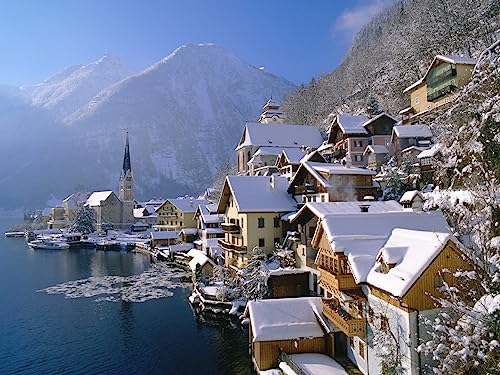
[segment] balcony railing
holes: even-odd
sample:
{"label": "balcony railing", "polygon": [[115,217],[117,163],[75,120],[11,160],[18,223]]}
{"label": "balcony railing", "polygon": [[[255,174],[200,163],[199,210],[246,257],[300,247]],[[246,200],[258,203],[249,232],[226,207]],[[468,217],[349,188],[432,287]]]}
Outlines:
{"label": "balcony railing", "polygon": [[428,101],[432,101],[444,95],[449,93],[453,90],[457,88],[458,87],[454,84],[450,82],[450,84],[445,86],[442,88],[438,90],[427,92],[427,99]]}
{"label": "balcony railing", "polygon": [[239,225],[232,223],[221,223],[222,230],[226,233],[236,234],[240,234],[240,232],[241,230]]}
{"label": "balcony railing", "polygon": [[342,274],[336,273],[332,270],[328,270],[320,266],[318,266],[320,273],[320,285],[329,290],[333,289],[338,290],[355,289],[359,287],[356,283],[352,274]]}
{"label": "balcony railing", "polygon": [[227,241],[220,239],[219,238],[218,243],[224,250],[231,251],[233,251],[241,253],[246,253],[247,251],[247,247],[245,246],[241,246],[229,243]]}
{"label": "balcony railing", "polygon": [[336,300],[332,299],[323,299],[323,314],[337,327],[348,336],[353,337],[353,336],[366,337],[366,323],[364,319],[359,317],[355,317],[350,314],[343,309]]}

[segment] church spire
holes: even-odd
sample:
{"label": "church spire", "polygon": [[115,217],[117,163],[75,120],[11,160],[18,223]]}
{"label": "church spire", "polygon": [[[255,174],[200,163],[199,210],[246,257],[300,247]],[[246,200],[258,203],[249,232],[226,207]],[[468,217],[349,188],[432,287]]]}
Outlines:
{"label": "church spire", "polygon": [[131,175],[131,166],[130,155],[129,144],[128,131],[126,134],[126,141],[124,157],[123,162],[123,170],[122,172],[125,177],[129,172]]}

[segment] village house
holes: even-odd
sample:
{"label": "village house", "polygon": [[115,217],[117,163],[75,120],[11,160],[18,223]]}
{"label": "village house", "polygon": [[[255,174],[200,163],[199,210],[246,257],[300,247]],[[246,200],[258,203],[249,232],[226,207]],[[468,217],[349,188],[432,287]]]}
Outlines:
{"label": "village house", "polygon": [[413,191],[408,191],[404,193],[400,200],[401,205],[407,210],[420,211],[424,210],[423,209],[424,198],[422,193],[421,192],[416,190],[411,190]]}
{"label": "village house", "polygon": [[135,219],[148,224],[149,226],[153,226],[157,224],[157,214],[156,210],[163,204],[165,200],[161,199],[152,199],[146,202],[137,203],[134,209],[134,217]]}
{"label": "village house", "polygon": [[[326,370],[333,370],[342,371],[342,367],[330,357],[333,353],[333,341],[334,329],[322,314],[323,305],[320,297],[304,297],[300,298],[291,298],[250,301],[246,306],[245,314],[249,319],[249,343],[254,367],[258,373],[268,370],[276,369],[284,363],[288,366],[301,365],[301,354],[315,355],[314,361],[318,367],[323,363],[330,367],[324,367],[325,373],[333,373]],[[344,372],[333,372],[337,374],[348,374]]]}
{"label": "village house", "polygon": [[417,156],[418,162],[419,162],[421,178],[423,183],[426,184],[434,183],[434,173],[436,168],[439,164],[438,158],[440,157],[442,145],[438,143],[427,149],[421,152]]}
{"label": "village house", "polygon": [[368,145],[363,153],[364,158],[366,158],[367,164],[367,168],[375,171],[379,170],[380,167],[387,162],[390,155],[389,149],[385,146],[379,145]]}
{"label": "village house", "polygon": [[434,297],[439,296],[438,288],[445,282],[454,283],[442,270],[471,270],[472,266],[462,253],[458,242],[450,233],[442,213],[438,211],[428,212],[398,211],[388,212],[368,212],[327,214],[319,221],[311,243],[312,247],[318,249],[315,262],[320,274],[319,284],[324,290],[323,313],[339,331],[334,334],[335,349],[333,355],[339,357],[347,356],[364,374],[379,374],[381,366],[378,349],[373,347],[373,339],[378,335],[391,335],[394,339],[407,374],[420,374],[421,368],[429,359],[422,356],[415,350],[425,332],[421,317],[431,318],[436,314]]}
{"label": "village house", "polygon": [[196,199],[189,197],[185,198],[167,199],[156,210],[157,216],[157,223],[154,227],[160,230],[175,230],[180,232],[184,228],[197,228],[197,223],[194,218],[194,215],[199,205],[205,205],[210,203],[204,199]]}
{"label": "village house", "polygon": [[205,205],[199,205],[194,215],[194,219],[197,223],[197,230],[199,239],[195,243],[202,252],[213,259],[217,259],[219,257],[223,257],[223,251],[218,242],[219,239],[224,237],[224,233],[220,224],[224,221],[224,216],[217,213],[217,204],[207,204]]}
{"label": "village house", "polygon": [[151,231],[150,236],[150,245],[152,249],[159,248],[168,247],[177,243],[179,237],[179,233],[175,231]]}
{"label": "village house", "polygon": [[309,272],[309,290],[311,295],[324,295],[324,291],[319,284],[320,273],[315,263],[318,250],[312,246],[312,242],[318,223],[328,215],[335,214],[359,213],[363,211],[367,211],[371,213],[392,212],[399,212],[403,211],[403,207],[397,201],[370,201],[352,202],[314,202],[306,203],[291,219],[291,223],[298,226],[297,234],[294,237],[294,249],[296,253],[297,267]]}
{"label": "village house", "polygon": [[329,131],[326,143],[319,149],[324,156],[331,161],[336,160],[340,160],[348,155],[353,165],[360,167],[367,167],[368,161],[365,152],[366,148],[370,145],[375,145],[378,152],[383,149],[380,147],[385,147],[388,155],[391,150],[387,148],[390,144],[392,129],[397,120],[385,112],[371,118],[363,115],[337,114],[333,119]]}
{"label": "village house", "polygon": [[302,125],[294,125],[284,124],[280,121],[267,121],[268,118],[262,114],[260,120],[265,122],[251,123],[247,122],[240,141],[236,149],[237,169],[238,175],[243,175],[247,174],[256,175],[259,169],[274,166],[277,158],[284,149],[306,150],[308,148],[315,149],[322,144],[323,138],[318,127]]}
{"label": "village house", "polygon": [[68,222],[65,217],[65,212],[64,207],[55,207],[51,209],[51,211],[49,219],[47,223],[47,228],[50,229],[58,229],[66,227],[68,224]]}
{"label": "village house", "polygon": [[403,92],[409,94],[410,106],[400,111],[400,115],[403,115],[403,124],[418,123],[421,116],[425,113],[435,108],[453,101],[456,97],[460,89],[468,83],[477,60],[469,57],[446,55],[437,55],[431,63],[423,77],[405,89]]}
{"label": "village house", "polygon": [[290,181],[300,166],[301,161],[306,161],[304,160],[315,162],[326,163],[325,158],[317,151],[313,151],[309,149],[306,150],[302,149],[283,149],[281,153],[278,156],[275,163],[276,167],[278,168],[279,174],[285,177]]}
{"label": "village house", "polygon": [[291,181],[288,191],[298,202],[329,202],[338,201],[361,200],[366,196],[371,196],[376,197],[378,194],[378,188],[373,181],[374,171],[368,169],[351,166],[347,163],[343,165],[339,163],[323,163],[303,161]]}
{"label": "village house", "polygon": [[432,144],[432,133],[428,125],[420,124],[416,124],[414,125],[402,125],[394,126],[392,133],[391,142],[394,148],[394,152],[396,159],[399,165],[403,160],[403,156],[406,155],[408,159],[414,162],[418,154],[424,150],[430,148]]}
{"label": "village house", "polygon": [[94,216],[96,220],[96,228],[98,231],[103,230],[108,226],[115,228],[122,228],[122,203],[113,191],[100,191],[98,192],[93,192],[86,201],[85,206],[90,207],[94,212]]}
{"label": "village house", "polygon": [[85,204],[90,195],[90,192],[75,192],[63,200],[62,205],[64,212],[64,218],[69,225],[74,221],[76,214],[77,210]]}
{"label": "village house", "polygon": [[260,176],[227,176],[224,184],[222,193],[218,204],[217,213],[224,214],[225,221],[221,224],[225,237],[219,240],[219,244],[224,251],[225,265],[243,268],[247,263],[247,253],[255,247],[262,248],[268,255],[275,250],[275,244],[281,242],[287,230],[281,217],[286,214],[297,210],[297,204],[287,192],[288,181],[285,177],[274,175],[270,177]]}

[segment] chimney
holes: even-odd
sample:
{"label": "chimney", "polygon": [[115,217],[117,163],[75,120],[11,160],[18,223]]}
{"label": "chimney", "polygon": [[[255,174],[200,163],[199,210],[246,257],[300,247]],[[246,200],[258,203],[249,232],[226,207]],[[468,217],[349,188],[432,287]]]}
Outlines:
{"label": "chimney", "polygon": [[370,205],[368,204],[360,204],[359,207],[361,212],[369,212],[369,209]]}

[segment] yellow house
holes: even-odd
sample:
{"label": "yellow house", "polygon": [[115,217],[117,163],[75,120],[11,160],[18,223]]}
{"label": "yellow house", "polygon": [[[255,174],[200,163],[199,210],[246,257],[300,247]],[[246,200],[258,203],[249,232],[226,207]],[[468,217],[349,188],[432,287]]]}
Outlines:
{"label": "yellow house", "polygon": [[188,197],[185,198],[168,199],[156,209],[157,217],[157,223],[156,228],[162,230],[173,230],[180,231],[185,228],[197,228],[197,223],[194,217],[194,215],[199,205],[208,205],[210,202],[204,199],[195,199]]}
{"label": "yellow house", "polygon": [[269,255],[275,248],[275,243],[280,242],[283,238],[285,230],[281,219],[283,215],[297,210],[297,204],[287,192],[288,182],[285,177],[274,175],[270,177],[264,176],[227,176],[218,205],[217,212],[224,215],[224,221],[221,225],[224,232],[224,238],[219,240],[219,244],[224,251],[226,266],[244,267],[247,262],[247,251],[257,247],[264,249]]}
{"label": "yellow house", "polygon": [[415,123],[419,121],[420,115],[435,108],[453,101],[458,94],[459,90],[468,83],[477,60],[469,57],[445,55],[437,55],[431,63],[423,77],[405,89],[403,92],[409,94],[410,100],[410,106],[399,112],[403,117],[403,123]]}

